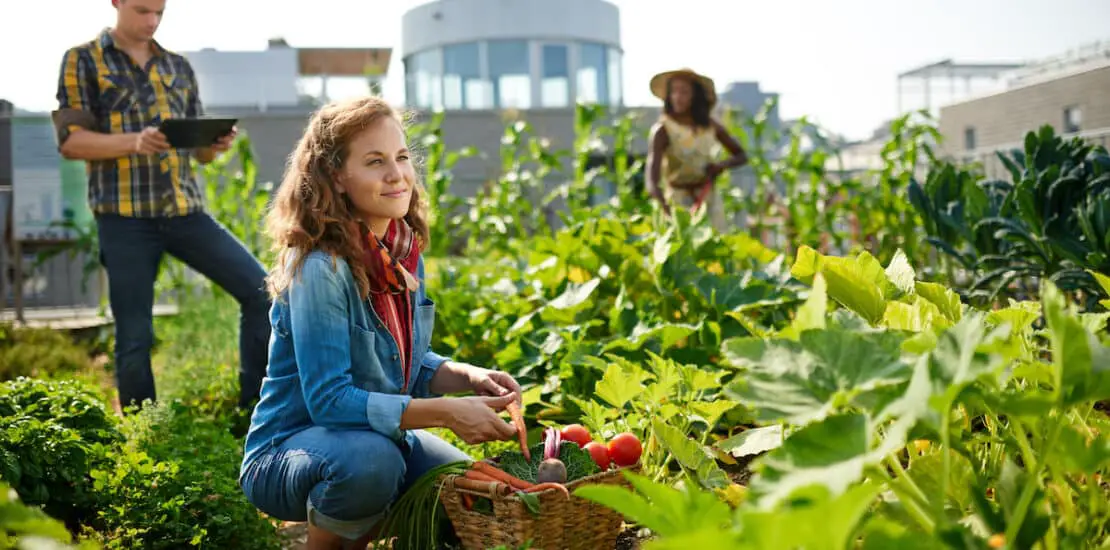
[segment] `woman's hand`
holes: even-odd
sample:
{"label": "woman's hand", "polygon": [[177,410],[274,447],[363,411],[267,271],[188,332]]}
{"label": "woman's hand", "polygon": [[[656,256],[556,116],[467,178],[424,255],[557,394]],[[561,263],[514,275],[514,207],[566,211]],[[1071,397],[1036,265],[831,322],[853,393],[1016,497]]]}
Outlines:
{"label": "woman's hand", "polygon": [[505,408],[509,403],[516,399],[517,394],[509,393],[498,397],[482,396],[450,398],[451,417],[447,427],[468,444],[477,444],[495,440],[507,440],[515,437],[517,433],[515,428],[500,417],[497,413]]}
{"label": "woman's hand", "polygon": [[520,386],[510,374],[501,371],[497,371],[471,366],[468,374],[470,386],[477,395],[484,396],[501,396],[514,393],[518,401],[522,398],[522,391]]}

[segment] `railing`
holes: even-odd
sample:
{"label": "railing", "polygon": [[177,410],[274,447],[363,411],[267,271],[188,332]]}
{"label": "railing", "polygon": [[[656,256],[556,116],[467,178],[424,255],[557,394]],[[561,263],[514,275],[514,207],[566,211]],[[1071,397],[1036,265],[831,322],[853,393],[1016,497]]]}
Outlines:
{"label": "railing", "polygon": [[[954,155],[960,162],[980,164],[987,179],[1005,179],[1010,177],[1008,172],[996,153],[1004,153],[1014,150],[1024,150],[1024,141],[986,147],[959,153]],[[1095,145],[1110,148],[1110,128],[1102,128],[1098,129],[1061,135],[1065,139],[1076,137],[1083,139]]]}

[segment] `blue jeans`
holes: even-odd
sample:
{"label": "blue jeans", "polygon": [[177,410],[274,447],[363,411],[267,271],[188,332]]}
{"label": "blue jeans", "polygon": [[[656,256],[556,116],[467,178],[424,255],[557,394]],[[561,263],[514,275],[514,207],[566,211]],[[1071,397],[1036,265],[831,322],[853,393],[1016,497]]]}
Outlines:
{"label": "blue jeans", "polygon": [[240,402],[240,407],[249,408],[258,397],[267,362],[270,327],[268,315],[270,300],[265,285],[266,271],[258,260],[229,232],[207,213],[199,213],[176,217],[154,218],[137,218],[109,215],[96,215],[101,262],[107,270],[111,311],[114,318],[116,343],[115,371],[121,406],[140,405],[144,399],[157,400],[150,356],[154,339],[153,320],[154,286],[163,254],[171,254],[224,289],[236,299],[240,306]]}
{"label": "blue jeans", "polygon": [[387,513],[392,504],[414,481],[434,467],[455,461],[472,460],[466,454],[434,435],[422,430],[413,430],[413,447],[402,446],[377,432],[366,430],[335,431],[316,426],[298,432],[273,449],[261,455],[245,467],[240,477],[240,484],[248,500],[264,513],[284,521],[307,522],[350,540],[363,536]]}

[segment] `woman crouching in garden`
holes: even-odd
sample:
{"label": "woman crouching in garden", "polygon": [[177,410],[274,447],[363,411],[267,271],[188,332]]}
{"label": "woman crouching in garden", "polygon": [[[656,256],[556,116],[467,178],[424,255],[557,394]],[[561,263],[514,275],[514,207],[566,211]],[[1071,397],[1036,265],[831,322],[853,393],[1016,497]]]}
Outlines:
{"label": "woman crouching in garden", "polygon": [[[365,548],[391,504],[423,473],[441,464],[469,459],[464,453],[421,428],[445,427],[468,443],[512,439],[516,431],[496,413],[521,396],[519,384],[507,374],[448,360],[429,349],[434,322],[434,303],[425,295],[423,251],[428,238],[423,189],[416,176],[400,116],[378,97],[327,105],[314,115],[298,145],[268,217],[268,231],[281,255],[268,281],[275,302],[271,310],[272,334],[267,372],[246,440],[240,483],[248,499],[262,511],[283,521],[308,521],[308,549]],[[475,391],[477,396],[440,398],[440,395]]]}
{"label": "woman crouching in garden", "polygon": [[[659,73],[651,79],[650,88],[653,94],[664,101],[663,110],[659,121],[651,129],[646,187],[649,193],[659,201],[664,211],[669,214],[672,205],[695,210],[703,205],[706,209],[713,227],[721,233],[726,229],[722,199],[714,184],[717,176],[727,169],[742,166],[747,162],[747,155],[735,138],[729,134],[726,128],[711,116],[711,111],[717,100],[714,81],[687,68]],[[730,152],[730,158],[720,162],[715,161],[721,144]]]}

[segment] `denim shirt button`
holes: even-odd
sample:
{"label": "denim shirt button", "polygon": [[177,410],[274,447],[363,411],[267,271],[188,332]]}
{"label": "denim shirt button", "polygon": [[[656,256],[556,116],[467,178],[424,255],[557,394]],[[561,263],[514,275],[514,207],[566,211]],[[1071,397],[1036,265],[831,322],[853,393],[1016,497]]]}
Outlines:
{"label": "denim shirt button", "polygon": [[399,357],[397,354],[394,354],[392,357],[393,360],[396,361],[400,358]]}

